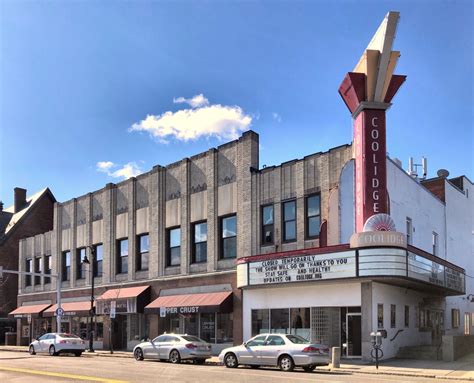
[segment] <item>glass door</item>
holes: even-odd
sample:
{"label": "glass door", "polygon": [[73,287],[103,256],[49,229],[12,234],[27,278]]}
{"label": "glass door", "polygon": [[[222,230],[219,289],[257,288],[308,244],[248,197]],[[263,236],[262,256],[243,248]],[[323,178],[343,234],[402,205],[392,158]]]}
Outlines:
{"label": "glass door", "polygon": [[346,313],[346,332],[347,336],[346,341],[346,357],[351,358],[361,358],[361,313]]}

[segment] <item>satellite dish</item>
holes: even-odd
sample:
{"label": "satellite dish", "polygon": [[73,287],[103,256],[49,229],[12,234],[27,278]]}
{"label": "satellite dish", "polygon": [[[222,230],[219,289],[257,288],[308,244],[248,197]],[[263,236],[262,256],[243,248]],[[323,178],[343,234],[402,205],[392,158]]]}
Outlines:
{"label": "satellite dish", "polygon": [[363,232],[374,231],[396,231],[395,224],[393,220],[388,214],[380,213],[381,214],[376,214],[368,218],[363,228]]}
{"label": "satellite dish", "polygon": [[449,171],[445,169],[439,169],[437,172],[438,177],[447,178],[449,175]]}

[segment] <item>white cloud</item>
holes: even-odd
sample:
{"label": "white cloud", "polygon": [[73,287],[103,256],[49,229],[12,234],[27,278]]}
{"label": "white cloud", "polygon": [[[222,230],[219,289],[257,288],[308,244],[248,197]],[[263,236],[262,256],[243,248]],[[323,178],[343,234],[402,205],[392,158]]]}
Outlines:
{"label": "white cloud", "polygon": [[182,96],[174,100],[175,103],[187,103],[193,107],[192,109],[183,109],[175,112],[167,111],[160,115],[149,115],[143,120],[132,125],[129,131],[146,131],[163,143],[168,143],[170,138],[183,141],[195,140],[202,137],[209,137],[213,136],[221,140],[232,140],[237,139],[242,132],[249,129],[252,121],[252,116],[248,115],[238,106],[228,106],[217,104],[210,105],[207,99],[201,94],[185,100]]}
{"label": "white cloud", "polygon": [[96,164],[97,168],[97,171],[105,173],[109,176],[115,178],[120,178],[127,179],[138,175],[142,173],[142,171],[136,162],[130,162],[122,166],[115,164],[110,161],[101,161]]}
{"label": "white cloud", "polygon": [[107,161],[102,161],[97,163],[97,170],[103,172],[108,172],[108,170],[114,166],[113,162]]}
{"label": "white cloud", "polygon": [[189,104],[192,108],[195,108],[204,106],[209,105],[209,101],[202,93],[200,94],[195,96],[189,99],[182,97],[175,98],[174,97],[173,102],[178,104],[181,103],[185,103]]}
{"label": "white cloud", "polygon": [[280,115],[278,113],[274,112],[272,114],[273,119],[277,121],[279,123],[281,123],[282,119]]}

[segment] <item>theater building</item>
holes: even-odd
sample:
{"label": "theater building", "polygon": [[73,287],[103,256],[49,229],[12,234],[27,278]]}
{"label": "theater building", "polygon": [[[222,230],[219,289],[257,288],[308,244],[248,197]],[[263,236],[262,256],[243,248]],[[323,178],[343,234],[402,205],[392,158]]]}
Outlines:
{"label": "theater building", "polygon": [[[53,231],[19,241],[19,268],[24,271],[35,257],[40,257],[51,273],[61,275],[63,330],[83,335],[88,326],[88,312],[92,277],[95,283],[95,313],[93,325],[96,347],[130,349],[144,337],[153,337],[165,331],[194,334],[212,343],[214,352],[263,332],[282,332],[298,334],[310,340],[341,347],[344,357],[370,358],[370,332],[382,331],[384,357],[393,357],[404,347],[416,345],[439,345],[443,334],[472,331],[473,306],[466,297],[474,293],[472,281],[465,276],[474,274],[472,256],[472,184],[467,177],[423,179],[403,170],[399,162],[386,157],[385,113],[405,77],[394,75],[385,57],[399,58],[388,43],[381,48],[369,47],[360,65],[345,77],[340,92],[354,119],[354,142],[350,145],[344,145],[275,166],[259,167],[259,136],[253,131],[245,132],[239,139],[167,166],[155,166],[150,172],[55,205]],[[36,335],[55,327],[55,279],[41,278],[32,286],[22,277],[19,284],[18,308],[11,314],[17,316],[19,325],[27,326],[26,318],[31,315],[31,334]],[[374,59],[386,62],[383,87],[376,78]],[[393,37],[398,14],[390,13],[384,25]],[[90,259],[91,248],[95,249],[94,276],[82,261],[85,255]],[[24,344],[29,340],[19,334],[17,342]]]}

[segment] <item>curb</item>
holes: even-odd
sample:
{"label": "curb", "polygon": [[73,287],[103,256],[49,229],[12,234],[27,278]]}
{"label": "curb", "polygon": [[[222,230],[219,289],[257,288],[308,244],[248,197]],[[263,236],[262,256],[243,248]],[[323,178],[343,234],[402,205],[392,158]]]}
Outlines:
{"label": "curb", "polygon": [[[474,381],[474,377],[472,378],[437,375],[433,374],[413,373],[390,371],[364,371],[345,368],[323,368],[325,367],[315,370],[321,372],[346,373],[357,374],[380,375],[387,375],[409,377],[427,378],[443,380]],[[114,353],[112,354],[103,352],[91,354],[86,352],[81,355],[88,358],[100,357],[133,358],[133,354]],[[0,347],[0,351],[21,352],[27,353],[29,349],[23,348],[19,349]],[[208,361],[204,364],[217,366],[222,365],[219,361]]]}

